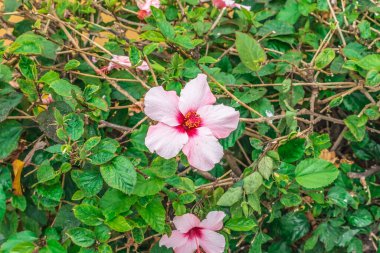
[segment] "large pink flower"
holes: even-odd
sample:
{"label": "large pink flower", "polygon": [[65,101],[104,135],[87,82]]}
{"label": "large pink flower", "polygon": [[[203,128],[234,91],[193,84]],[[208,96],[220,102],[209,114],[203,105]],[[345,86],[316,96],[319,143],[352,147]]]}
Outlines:
{"label": "large pink flower", "polygon": [[218,8],[218,9],[222,9],[226,7],[233,8],[240,8],[238,9],[244,8],[248,10],[250,10],[251,7],[249,6],[241,5],[234,2],[236,1],[230,0],[212,0],[214,6]]}
{"label": "large pink flower", "polygon": [[137,0],[137,5],[140,10],[138,12],[138,18],[141,20],[151,15],[151,6],[158,8],[160,7],[160,0]]}
{"label": "large pink flower", "polygon": [[168,248],[173,248],[175,253],[192,253],[196,250],[200,253],[200,247],[207,253],[220,253],[224,252],[225,244],[225,240],[224,236],[214,231],[222,230],[223,224],[223,219],[225,216],[224,212],[218,211],[211,211],[202,222],[193,214],[187,214],[180,216],[174,218],[173,222],[177,230],[172,231],[171,237],[164,235],[161,239],[159,243],[160,246],[165,246]]}
{"label": "large pink flower", "polygon": [[160,123],[149,127],[145,142],[149,150],[167,159],[174,157],[182,150],[187,157],[190,165],[198,169],[206,171],[210,170],[223,158],[223,149],[221,145],[218,141],[219,138],[226,138],[232,131],[236,129],[239,121],[239,113],[230,107],[222,105],[213,105],[216,101],[216,97],[212,94],[207,81],[207,76],[203,74],[199,74],[196,78],[190,81],[181,92],[180,98],[175,91],[165,91],[162,86],[152,88],[148,91],[145,97],[145,112],[147,116]]}

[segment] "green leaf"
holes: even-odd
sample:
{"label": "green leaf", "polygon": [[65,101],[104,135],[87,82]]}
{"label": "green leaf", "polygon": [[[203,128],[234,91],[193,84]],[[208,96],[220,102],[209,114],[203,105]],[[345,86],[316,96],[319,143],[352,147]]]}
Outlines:
{"label": "green leaf", "polygon": [[127,212],[133,204],[137,201],[137,197],[135,196],[129,196],[118,190],[110,188],[103,196],[100,200],[99,204],[101,209],[103,213],[106,217],[107,219],[111,219],[122,213]]}
{"label": "green leaf", "polygon": [[99,225],[101,226],[96,226],[94,231],[96,236],[96,239],[101,242],[107,242],[111,236],[111,232],[109,228],[105,225]]}
{"label": "green leaf", "polygon": [[116,217],[110,220],[108,220],[104,223],[106,224],[112,229],[118,232],[124,232],[132,230],[133,227],[132,226],[125,218],[126,217],[120,216],[116,216]]}
{"label": "green leaf", "polygon": [[373,54],[360,58],[360,59],[356,64],[360,67],[366,70],[373,70],[380,71],[380,54]]}
{"label": "green leaf", "polygon": [[75,217],[83,223],[90,226],[96,226],[102,224],[103,217],[102,212],[100,209],[94,206],[87,204],[82,204],[74,207],[74,209],[73,209]]}
{"label": "green leaf", "polygon": [[173,40],[175,36],[175,31],[174,29],[168,21],[167,21],[165,16],[162,10],[152,7],[152,13],[157,22],[157,26],[160,30],[163,35],[168,39]]}
{"label": "green leaf", "polygon": [[137,181],[133,193],[134,194],[141,197],[147,196],[154,195],[161,191],[164,187],[164,183],[163,179],[152,177],[146,179],[141,175],[137,174]]}
{"label": "green leaf", "polygon": [[65,129],[69,137],[74,141],[78,140],[83,134],[84,132],[84,122],[80,115],[73,113],[71,113],[65,116],[64,117]]}
{"label": "green leaf", "polygon": [[13,152],[18,146],[18,142],[20,137],[23,130],[21,124],[16,121],[11,120],[9,121],[5,121],[1,123],[0,124],[0,160],[5,158]]}
{"label": "green leaf", "polygon": [[251,174],[243,179],[244,189],[247,194],[255,193],[263,183],[263,179],[259,172],[255,172]]}
{"label": "green leaf", "polygon": [[17,79],[17,83],[18,83],[21,90],[27,97],[30,102],[34,102],[38,100],[39,98],[35,83],[32,80],[28,79]]}
{"label": "green leaf", "polygon": [[88,169],[84,170],[72,170],[71,173],[71,177],[79,189],[83,192],[86,197],[90,197],[95,195],[102,189],[103,185],[103,181],[100,173],[98,169]]}
{"label": "green leaf", "polygon": [[168,178],[174,175],[175,175],[178,165],[176,160],[174,159],[170,159],[168,160],[160,157],[156,157],[152,162],[150,166],[149,171],[153,172],[157,177],[164,178]]}
{"label": "green leaf", "polygon": [[88,247],[94,244],[95,242],[95,236],[94,232],[88,229],[84,228],[76,227],[77,228],[72,228],[66,231],[66,234],[69,236],[73,243],[79,246],[84,247]]}
{"label": "green leaf", "polygon": [[[4,121],[7,117],[10,112],[20,103],[23,97],[22,94],[12,91],[11,92],[4,94],[3,95],[0,91],[0,122]],[[1,136],[1,132],[0,134]]]}
{"label": "green leaf", "polygon": [[50,164],[49,160],[45,160],[38,168],[37,173],[37,178],[39,183],[43,183],[48,181],[54,179],[56,175],[54,169]]}
{"label": "green leaf", "polygon": [[156,231],[162,234],[165,230],[165,224],[166,212],[161,202],[160,198],[154,198],[149,204],[144,207],[142,206],[138,206],[136,207],[138,212],[145,221],[148,224]]}
{"label": "green leaf", "polygon": [[301,138],[296,138],[291,140],[290,140],[285,143],[278,148],[278,152],[281,160],[288,163],[291,163],[299,160],[304,156],[305,152],[305,139]]}
{"label": "green leaf", "polygon": [[272,174],[274,166],[274,163],[272,158],[268,156],[264,156],[259,162],[258,167],[260,173],[264,178],[268,180]]}
{"label": "green leaf", "polygon": [[300,162],[297,166],[295,171],[296,181],[302,186],[306,188],[317,188],[324,187],[332,183],[338,176],[339,172],[335,166],[331,163],[325,160],[316,158],[306,159]]}
{"label": "green leaf", "polygon": [[36,63],[32,60],[27,57],[23,56],[21,56],[18,65],[21,72],[24,77],[28,79],[35,80],[37,79],[37,72]]}
{"label": "green leaf", "polygon": [[225,227],[230,229],[234,231],[251,231],[255,226],[256,228],[257,224],[252,218],[232,218],[226,222]]}
{"label": "green leaf", "polygon": [[52,83],[52,82],[60,79],[59,77],[59,73],[58,73],[54,71],[51,70],[47,72],[39,79],[39,82],[42,82],[48,84]]}
{"label": "green leaf", "polygon": [[262,63],[266,61],[266,56],[265,52],[257,41],[253,39],[250,35],[239,32],[236,32],[236,47],[240,58],[243,64],[248,68],[253,71],[258,71],[260,68]]}
{"label": "green leaf", "polygon": [[[28,253],[33,251],[35,247],[33,243],[33,242],[37,240],[38,238],[33,232],[29,231],[24,231],[14,234],[8,238],[8,240],[1,244],[0,251],[2,253],[16,253],[20,252],[24,253]],[[18,251],[17,248],[24,248],[23,251]]]}
{"label": "green leaf", "polygon": [[39,249],[39,253],[67,253],[67,250],[56,240],[48,239],[46,242],[46,246],[40,250]]}
{"label": "green leaf", "polygon": [[50,88],[51,88],[59,95],[66,97],[71,97],[72,95],[71,91],[74,90],[78,91],[78,87],[75,86],[66,80],[62,79],[59,79],[54,81],[50,84]]}
{"label": "green leaf", "polygon": [[137,47],[133,46],[132,45],[129,49],[129,56],[132,66],[135,66],[139,64],[141,60],[141,54]]}
{"label": "green leaf", "polygon": [[[23,212],[24,212],[27,206],[26,198],[23,196],[19,196],[16,195],[12,196],[12,206],[18,209]],[[1,214],[0,216],[1,217]],[[0,219],[1,221],[1,218]]]}
{"label": "green leaf", "polygon": [[198,61],[199,64],[205,64],[209,63],[210,64],[218,62],[218,60],[210,56],[205,56],[201,57]]}
{"label": "green leaf", "polygon": [[335,56],[335,52],[334,50],[330,48],[327,48],[323,50],[322,51],[316,58],[315,61],[315,66],[320,69],[322,69],[328,65],[334,60]]}
{"label": "green leaf", "polygon": [[195,191],[195,187],[194,183],[190,178],[174,176],[175,177],[168,178],[165,180],[166,182],[167,183],[178,189],[184,190],[191,193]]}
{"label": "green leaf", "polygon": [[12,70],[6,65],[0,64],[0,82],[5,82],[7,83],[12,80]]}
{"label": "green leaf", "polygon": [[349,115],[344,121],[345,124],[348,128],[357,141],[362,141],[364,138],[366,131],[366,124],[368,119],[366,115],[361,115],[363,116],[359,117],[356,115]]}
{"label": "green leaf", "polygon": [[4,191],[3,187],[0,187],[0,223],[3,219],[6,211],[6,195]]}
{"label": "green leaf", "polygon": [[100,168],[101,173],[103,178],[108,185],[125,193],[128,194],[132,193],[136,183],[136,172],[132,164],[126,157],[122,156],[118,156],[112,160],[109,164],[103,165]]}
{"label": "green leaf", "polygon": [[50,41],[39,35],[37,35],[32,32],[27,32],[19,36],[11,45],[8,49],[11,53],[18,54],[35,54],[40,55],[49,59],[55,60],[56,56],[56,52],[58,49],[58,45]]}
{"label": "green leaf", "polygon": [[100,143],[101,139],[101,137],[99,136],[95,136],[93,137],[92,137],[87,140],[86,141],[83,145],[83,149],[86,151],[90,151],[91,150]]}
{"label": "green leaf", "polygon": [[242,187],[232,187],[228,189],[228,191],[223,194],[219,199],[217,203],[217,205],[222,206],[231,206],[241,200],[243,194],[243,190]]}
{"label": "green leaf", "polygon": [[371,70],[367,72],[366,79],[366,85],[371,86],[375,86],[380,85],[380,75],[379,71],[375,70]]}
{"label": "green leaf", "polygon": [[70,60],[65,64],[64,69],[66,71],[70,70],[75,69],[79,66],[80,66],[80,62],[78,60],[72,59]]}
{"label": "green leaf", "polygon": [[297,206],[302,203],[302,198],[298,195],[300,194],[289,193],[284,195],[283,195],[280,200],[280,202],[286,207],[290,207]]}
{"label": "green leaf", "polygon": [[362,208],[357,210],[348,217],[348,221],[350,225],[357,227],[366,227],[373,223],[373,219],[372,214],[366,209]]}

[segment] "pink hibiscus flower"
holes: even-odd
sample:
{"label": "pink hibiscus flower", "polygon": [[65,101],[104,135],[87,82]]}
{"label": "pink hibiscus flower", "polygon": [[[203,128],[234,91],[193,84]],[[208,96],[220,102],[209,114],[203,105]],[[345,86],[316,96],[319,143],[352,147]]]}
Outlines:
{"label": "pink hibiscus flower", "polygon": [[[107,72],[112,71],[110,70],[117,69],[128,68],[132,67],[132,63],[130,62],[130,58],[127,56],[125,56],[113,55],[111,60],[112,60],[108,65],[100,69],[100,71],[104,73]],[[143,61],[141,65],[136,68],[142,71],[146,71],[149,70],[149,66],[146,61]]]}
{"label": "pink hibiscus flower", "polygon": [[230,0],[212,0],[214,6],[218,8],[218,9],[222,9],[226,7],[233,8],[240,8],[238,9],[244,8],[248,10],[250,10],[251,7],[249,6],[241,5],[234,2],[236,1]]}
{"label": "pink hibiscus flower", "polygon": [[175,91],[165,91],[162,86],[152,88],[148,91],[145,97],[145,112],[147,116],[160,123],[149,127],[145,142],[149,150],[167,159],[174,157],[182,150],[187,157],[190,165],[198,169],[205,171],[211,170],[223,157],[223,149],[221,145],[218,141],[219,138],[226,138],[230,133],[236,129],[239,121],[239,112],[230,107],[222,105],[213,105],[216,101],[216,97],[212,94],[207,81],[207,76],[203,74],[199,74],[196,78],[190,81],[181,92],[180,98]]}
{"label": "pink hibiscus flower", "polygon": [[224,252],[225,244],[225,240],[224,236],[214,231],[222,230],[223,226],[223,219],[225,216],[224,212],[218,211],[211,211],[202,222],[193,214],[187,214],[180,216],[174,218],[173,222],[177,230],[173,230],[171,236],[164,235],[161,239],[159,243],[160,246],[164,246],[168,248],[173,248],[175,253],[192,253],[196,250],[201,253],[200,247],[207,253],[220,253]]}
{"label": "pink hibiscus flower", "polygon": [[151,15],[151,6],[158,8],[160,7],[160,1],[158,0],[147,0],[145,1],[141,0],[137,0],[137,5],[140,10],[138,12],[138,17],[141,21],[142,20]]}

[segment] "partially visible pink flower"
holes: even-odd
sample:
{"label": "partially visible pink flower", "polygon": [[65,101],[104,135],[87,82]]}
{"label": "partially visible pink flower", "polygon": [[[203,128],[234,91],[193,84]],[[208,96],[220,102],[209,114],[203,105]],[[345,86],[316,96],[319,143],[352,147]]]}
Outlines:
{"label": "partially visible pink flower", "polygon": [[239,121],[239,112],[228,106],[220,105],[213,105],[216,101],[215,97],[211,92],[210,88],[207,82],[207,76],[203,74],[199,74],[196,78],[190,81],[181,92],[180,98],[175,91],[165,91],[162,86],[152,88],[148,91],[145,97],[145,112],[147,116],[160,123],[149,127],[145,142],[149,150],[167,159],[174,157],[182,150],[187,157],[190,165],[198,169],[205,171],[211,170],[223,157],[223,149],[218,139],[227,137],[230,133],[236,129]]}
{"label": "partially visible pink flower", "polygon": [[45,105],[49,105],[50,103],[54,102],[54,100],[51,94],[46,95],[48,94],[44,95],[43,95],[41,99],[43,104]]}
{"label": "partially visible pink flower", "polygon": [[141,21],[142,20],[151,15],[151,6],[158,8],[160,7],[160,0],[137,0],[137,5],[140,10],[138,12],[138,17]]}
{"label": "partially visible pink flower", "polygon": [[214,6],[218,8],[218,9],[222,9],[227,7],[232,8],[239,8],[239,9],[243,8],[249,10],[250,10],[251,7],[249,6],[241,5],[234,2],[236,1],[230,0],[212,0]]}
{"label": "partially visible pink flower", "polygon": [[173,222],[177,230],[173,230],[171,236],[164,235],[161,239],[159,243],[160,246],[164,246],[168,248],[173,248],[175,253],[192,253],[195,251],[200,252],[201,247],[205,253],[223,253],[225,246],[225,240],[224,236],[214,231],[222,230],[223,226],[223,219],[225,216],[224,212],[218,211],[211,211],[203,221],[200,221],[194,214],[187,214],[175,217]]}
{"label": "partially visible pink flower", "polygon": [[[128,68],[132,67],[132,62],[131,64],[130,59],[128,56],[124,56],[114,55],[113,56],[110,63],[106,66],[100,69],[100,73],[101,71],[103,73],[108,72],[114,69],[119,69]],[[140,70],[142,71],[146,71],[149,70],[149,66],[146,61],[143,61],[141,65],[136,68]]]}

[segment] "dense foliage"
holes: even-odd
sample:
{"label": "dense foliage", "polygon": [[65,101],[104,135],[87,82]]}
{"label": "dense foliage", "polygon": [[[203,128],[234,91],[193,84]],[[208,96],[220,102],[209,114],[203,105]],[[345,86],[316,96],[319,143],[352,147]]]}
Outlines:
{"label": "dense foliage", "polygon": [[[379,246],[380,190],[379,184],[380,158],[380,88],[380,9],[376,0],[347,1],[343,0],[247,0],[240,2],[251,9],[234,5],[219,8],[210,1],[188,0],[160,0],[159,8],[142,10],[134,0],[57,0],[40,1],[3,0],[0,20],[3,30],[0,45],[0,175],[0,253],[23,252],[61,253],[66,252],[172,252],[171,248],[159,247],[159,240],[174,229],[173,217],[191,213],[203,220],[210,211],[225,212],[224,229],[217,231],[226,238],[225,252],[309,252],[376,252]],[[205,74],[218,103],[232,107],[240,113],[240,124],[228,137],[219,140],[224,150],[223,159],[210,171],[197,170],[191,166],[182,151],[175,158],[165,159],[149,151],[145,144],[148,127],[155,123],[144,114],[144,96],[152,87],[161,86],[177,93],[201,73]],[[130,56],[125,66],[117,65],[115,56]]]}

